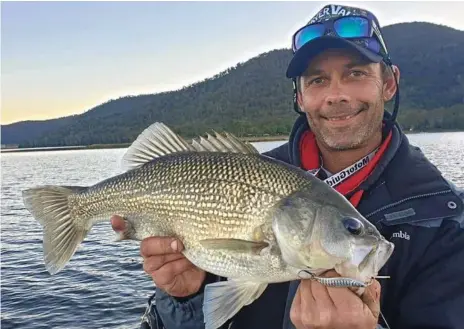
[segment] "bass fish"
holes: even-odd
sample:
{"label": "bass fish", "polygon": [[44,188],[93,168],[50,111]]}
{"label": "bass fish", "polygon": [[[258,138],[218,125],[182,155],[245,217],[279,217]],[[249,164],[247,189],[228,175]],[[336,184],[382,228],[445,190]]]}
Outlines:
{"label": "bass fish", "polygon": [[69,261],[94,224],[100,221],[108,222],[111,215],[119,215],[126,220],[126,230],[120,234],[119,240],[140,240],[152,236],[177,237],[186,246],[182,254],[194,264],[205,271],[224,277],[229,280],[208,284],[205,289],[203,309],[206,329],[216,329],[237,313],[242,307],[251,303],[263,293],[268,284],[302,279],[301,273],[307,273],[312,279],[332,268],[343,277],[319,282],[329,285],[365,287],[384,265],[393,252],[394,246],[338,192],[319,179],[301,169],[261,154],[250,144],[241,141],[230,133],[208,134],[188,142],[164,124],[157,122],[145,129],[128,149],[123,158],[124,172],[90,186],[39,186],[22,191],[24,203],[30,213],[43,226],[43,246],[45,267],[52,274],[59,272]]}

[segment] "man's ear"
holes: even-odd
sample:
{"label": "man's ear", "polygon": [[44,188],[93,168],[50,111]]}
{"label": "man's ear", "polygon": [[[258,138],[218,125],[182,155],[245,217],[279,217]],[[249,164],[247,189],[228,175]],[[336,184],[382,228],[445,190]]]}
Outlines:
{"label": "man's ear", "polygon": [[302,104],[301,95],[300,91],[297,91],[296,94],[296,98],[298,106],[301,111],[302,108]]}
{"label": "man's ear", "polygon": [[[300,88],[297,87],[296,90],[296,100],[300,111],[303,111],[302,99],[301,90],[301,84],[296,84],[300,86]],[[300,79],[300,83],[301,81],[301,77],[296,78],[299,79]]]}
{"label": "man's ear", "polygon": [[390,70],[390,74],[387,74],[385,80],[383,93],[385,103],[386,102],[390,101],[395,94],[397,89],[397,84],[396,86],[395,80],[395,78],[397,83],[399,86],[400,80],[400,72],[399,68],[395,65],[392,65],[393,73],[392,75],[390,67],[388,67],[387,70]]}

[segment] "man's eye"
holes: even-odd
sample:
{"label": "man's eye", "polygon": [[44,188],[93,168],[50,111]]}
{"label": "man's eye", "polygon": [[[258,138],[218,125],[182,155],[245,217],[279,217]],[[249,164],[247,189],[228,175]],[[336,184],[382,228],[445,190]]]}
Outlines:
{"label": "man's eye", "polygon": [[310,84],[319,84],[323,82],[323,78],[319,77],[315,78],[310,81]]}
{"label": "man's eye", "polygon": [[351,75],[352,75],[356,77],[364,76],[366,74],[362,71],[356,70],[352,70],[354,71],[351,71]]}

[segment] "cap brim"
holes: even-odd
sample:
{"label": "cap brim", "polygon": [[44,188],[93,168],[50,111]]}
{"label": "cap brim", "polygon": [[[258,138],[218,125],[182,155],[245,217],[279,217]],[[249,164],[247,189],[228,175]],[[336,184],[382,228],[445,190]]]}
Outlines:
{"label": "cap brim", "polygon": [[287,78],[294,78],[301,75],[306,70],[310,60],[324,50],[331,48],[334,49],[351,49],[356,51],[368,61],[379,63],[383,58],[381,56],[346,39],[332,36],[323,36],[309,42],[299,49],[294,55],[288,66],[286,74]]}

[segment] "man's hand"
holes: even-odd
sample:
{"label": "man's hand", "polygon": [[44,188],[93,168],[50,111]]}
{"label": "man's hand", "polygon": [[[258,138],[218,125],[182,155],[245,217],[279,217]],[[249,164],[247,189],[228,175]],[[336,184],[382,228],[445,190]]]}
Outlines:
{"label": "man's hand", "polygon": [[[291,320],[297,329],[373,329],[377,326],[380,309],[380,284],[376,280],[369,286],[365,290],[361,298],[348,288],[325,287],[317,281],[309,280],[301,280],[292,305],[290,313]],[[338,277],[339,275],[334,271],[330,271],[325,274],[326,277]]]}
{"label": "man's hand", "polygon": [[[197,293],[206,277],[206,272],[198,268],[185,258],[181,252],[183,248],[182,243],[176,239],[165,237],[150,237],[142,240],[140,247],[140,252],[144,260],[143,270],[151,276],[156,286],[172,296],[179,297],[184,297]],[[125,224],[123,218],[116,216],[111,216],[111,222],[114,232],[123,231]]]}

